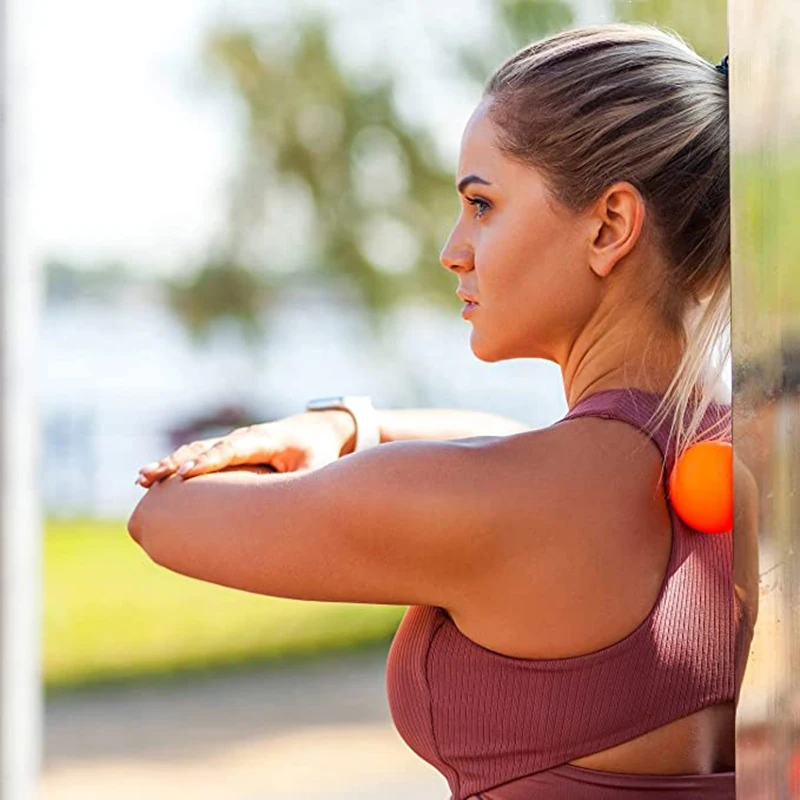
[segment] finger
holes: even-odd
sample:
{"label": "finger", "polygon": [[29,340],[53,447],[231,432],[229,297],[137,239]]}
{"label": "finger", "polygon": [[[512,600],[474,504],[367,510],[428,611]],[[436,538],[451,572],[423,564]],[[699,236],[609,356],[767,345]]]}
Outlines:
{"label": "finger", "polygon": [[151,481],[158,481],[174,473],[180,465],[176,463],[171,455],[159,461],[159,467],[146,475]]}
{"label": "finger", "polygon": [[180,447],[174,452],[160,461],[151,463],[140,469],[140,473],[148,477],[154,477],[163,478],[165,475],[170,474],[188,460],[192,459],[198,454],[207,449],[220,439],[216,439],[200,440]]}
{"label": "finger", "polygon": [[149,488],[152,481],[147,475],[139,474],[134,482],[138,485],[140,485],[145,488]]}
{"label": "finger", "polygon": [[208,445],[199,443],[192,443],[192,444],[181,446],[169,457],[170,464],[178,468],[188,461],[195,459],[199,454],[208,449]]}
{"label": "finger", "polygon": [[230,436],[219,441],[214,445],[203,452],[199,453],[189,460],[178,470],[178,474],[184,478],[207,472],[217,471],[225,467],[244,463],[237,459],[236,447]]}
{"label": "finger", "polygon": [[152,479],[158,476],[162,477],[175,467],[171,455],[157,462],[153,462],[145,467],[140,468],[139,472],[141,476]]}
{"label": "finger", "polygon": [[[217,471],[230,466],[250,466],[263,465],[280,449],[279,445],[263,435],[255,436],[248,429],[244,429],[241,434],[227,436],[219,440],[211,447],[190,459],[194,462],[190,466],[187,462],[178,473],[181,477],[189,477],[200,474]],[[273,467],[273,471],[281,471],[276,463]]]}
{"label": "finger", "polygon": [[158,471],[148,474],[140,474],[138,477],[136,482],[146,488],[147,488],[168,478],[176,473],[178,467],[174,468],[164,467]]}
{"label": "finger", "polygon": [[135,483],[145,488],[149,488],[152,486],[161,482],[161,480],[165,480],[170,477],[170,473],[166,473],[162,478],[152,478],[142,475],[141,475],[136,479]]}
{"label": "finger", "polygon": [[181,450],[185,448],[195,448],[200,450],[207,449],[219,441],[223,437],[215,437],[207,439],[198,440],[182,445],[176,449],[173,453],[163,459],[149,463],[140,468],[139,472],[151,471],[156,469],[168,458],[175,455]]}

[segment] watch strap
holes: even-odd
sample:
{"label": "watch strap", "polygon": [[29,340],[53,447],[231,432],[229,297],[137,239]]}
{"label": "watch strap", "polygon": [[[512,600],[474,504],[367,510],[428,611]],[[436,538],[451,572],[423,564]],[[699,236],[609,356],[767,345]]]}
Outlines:
{"label": "watch strap", "polygon": [[313,411],[335,409],[347,410],[352,416],[355,423],[355,436],[354,453],[370,448],[380,443],[380,431],[377,414],[370,396],[347,395],[312,399],[306,403],[306,411]]}

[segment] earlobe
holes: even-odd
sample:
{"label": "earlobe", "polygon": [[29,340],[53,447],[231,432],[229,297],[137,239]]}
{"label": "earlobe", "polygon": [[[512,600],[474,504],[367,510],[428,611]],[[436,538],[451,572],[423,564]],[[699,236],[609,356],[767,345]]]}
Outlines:
{"label": "earlobe", "polygon": [[609,187],[598,200],[591,215],[594,237],[590,245],[590,266],[600,277],[606,277],[620,261],[633,251],[640,238],[645,216],[645,204],[640,192],[629,182],[620,182]]}

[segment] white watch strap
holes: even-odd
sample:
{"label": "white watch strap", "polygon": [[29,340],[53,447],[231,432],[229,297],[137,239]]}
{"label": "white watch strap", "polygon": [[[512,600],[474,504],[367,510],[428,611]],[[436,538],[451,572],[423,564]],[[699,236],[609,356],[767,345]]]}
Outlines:
{"label": "white watch strap", "polygon": [[346,410],[353,416],[355,423],[355,436],[354,453],[370,448],[380,443],[380,431],[377,414],[373,406],[370,396],[360,396],[350,395],[326,398],[317,398],[309,401],[306,406],[306,410],[318,410],[339,409]]}
{"label": "white watch strap", "polygon": [[354,452],[358,452],[380,444],[380,432],[377,415],[369,396],[345,396],[342,403],[353,416],[355,421],[355,437]]}

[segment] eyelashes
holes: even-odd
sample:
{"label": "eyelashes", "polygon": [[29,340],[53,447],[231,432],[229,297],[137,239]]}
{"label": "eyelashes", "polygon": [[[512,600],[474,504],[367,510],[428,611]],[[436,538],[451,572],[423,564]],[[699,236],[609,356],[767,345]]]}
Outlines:
{"label": "eyelashes", "polygon": [[479,197],[472,198],[466,198],[468,203],[475,208],[475,212],[473,216],[477,219],[485,215],[485,214],[491,207],[488,201]]}

